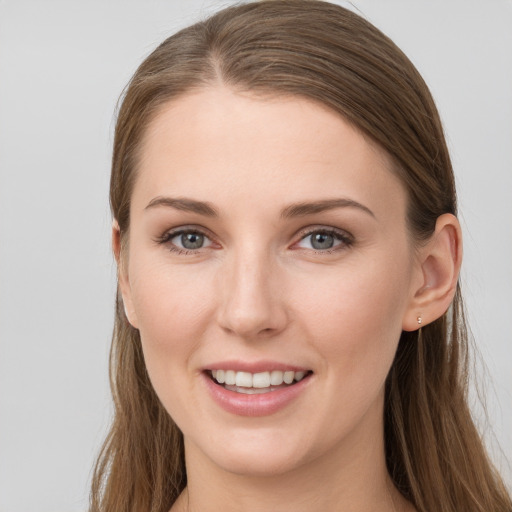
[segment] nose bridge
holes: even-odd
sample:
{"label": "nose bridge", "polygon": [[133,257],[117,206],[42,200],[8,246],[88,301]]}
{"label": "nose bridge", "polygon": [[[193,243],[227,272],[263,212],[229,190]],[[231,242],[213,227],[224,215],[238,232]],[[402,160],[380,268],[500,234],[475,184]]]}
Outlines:
{"label": "nose bridge", "polygon": [[270,252],[261,247],[247,244],[234,250],[225,263],[221,297],[222,302],[219,309],[219,322],[223,328],[242,337],[247,338],[265,334],[270,335],[281,331],[286,323],[286,313],[279,289],[280,278],[278,266],[272,257]]}

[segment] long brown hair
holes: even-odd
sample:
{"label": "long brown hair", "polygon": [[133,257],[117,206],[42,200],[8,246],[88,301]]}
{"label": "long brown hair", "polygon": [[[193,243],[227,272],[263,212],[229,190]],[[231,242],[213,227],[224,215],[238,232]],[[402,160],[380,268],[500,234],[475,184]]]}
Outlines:
{"label": "long brown hair", "polygon": [[[193,89],[221,83],[236,90],[265,95],[297,95],[328,106],[377,143],[393,158],[395,171],[408,191],[408,220],[411,233],[418,242],[430,238],[440,214],[457,212],[453,173],[440,119],[428,88],[414,66],[392,41],[361,17],[339,6],[316,0],[269,0],[233,6],[168,38],[141,65],[127,87],[117,120],[113,154],[110,197],[113,215],[119,225],[122,241],[126,244],[130,220],[130,203],[141,137],[161,106]],[[385,445],[388,470],[398,489],[422,512],[512,512],[512,502],[500,478],[489,461],[467,405],[468,338],[459,286],[449,312],[418,332],[403,332],[386,385],[385,412]],[[182,435],[157,398],[146,372],[138,331],[127,322],[119,293],[109,371],[115,407],[114,421],[97,462],[92,487],[90,512],[168,511],[186,484]]]}

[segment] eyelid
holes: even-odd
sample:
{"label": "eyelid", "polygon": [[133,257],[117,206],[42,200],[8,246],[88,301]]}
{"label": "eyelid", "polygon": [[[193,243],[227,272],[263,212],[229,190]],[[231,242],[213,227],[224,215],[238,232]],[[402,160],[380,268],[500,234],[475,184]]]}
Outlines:
{"label": "eyelid", "polygon": [[340,244],[328,249],[311,249],[299,247],[297,250],[313,251],[319,253],[327,253],[332,252],[351,246],[354,242],[354,236],[345,230],[331,226],[319,225],[309,226],[300,230],[296,235],[297,241],[292,244],[292,247],[296,245],[313,234],[320,233],[331,235],[341,242]]}
{"label": "eyelid", "polygon": [[[160,245],[164,245],[168,244],[170,251],[185,254],[195,254],[204,249],[210,248],[213,244],[217,243],[214,236],[207,229],[197,225],[183,225],[168,229],[160,236],[156,237],[154,241]],[[211,242],[208,246],[196,249],[188,249],[177,246],[171,242],[172,239],[185,233],[194,233],[202,235]]]}
{"label": "eyelid", "polygon": [[[202,233],[198,231],[186,230],[182,230],[184,231],[179,231],[171,234],[169,240],[173,245],[177,246],[180,250],[191,251],[197,251],[212,246],[213,242],[207,235]],[[203,245],[203,246],[196,249],[188,249],[179,245],[171,241],[180,238],[186,234],[200,235],[204,241],[208,241],[207,245]]]}
{"label": "eyelid", "polygon": [[[170,251],[186,254],[196,254],[203,249],[207,249],[215,244],[220,245],[208,229],[197,225],[184,225],[168,229],[160,236],[155,238],[156,243],[162,245],[171,245]],[[303,240],[309,236],[316,233],[321,233],[334,236],[340,243],[329,249],[320,249],[297,247],[296,250],[300,250],[311,251],[324,254],[336,251],[351,246],[354,242],[354,236],[345,230],[331,226],[321,225],[314,225],[300,229],[294,237],[295,241],[291,246],[292,249]],[[196,233],[202,235],[210,241],[210,245],[196,249],[186,249],[170,243],[172,239],[184,233]]]}

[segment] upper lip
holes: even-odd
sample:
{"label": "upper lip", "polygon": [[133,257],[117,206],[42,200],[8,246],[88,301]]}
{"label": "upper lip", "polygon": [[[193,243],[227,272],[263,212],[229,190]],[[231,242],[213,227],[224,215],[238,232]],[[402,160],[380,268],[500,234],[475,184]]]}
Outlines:
{"label": "upper lip", "polygon": [[251,362],[239,360],[227,360],[225,361],[218,361],[204,367],[204,370],[227,370],[242,371],[252,373],[256,373],[268,371],[296,371],[294,372],[302,371],[306,372],[312,369],[302,366],[274,361],[263,361],[265,360]]}

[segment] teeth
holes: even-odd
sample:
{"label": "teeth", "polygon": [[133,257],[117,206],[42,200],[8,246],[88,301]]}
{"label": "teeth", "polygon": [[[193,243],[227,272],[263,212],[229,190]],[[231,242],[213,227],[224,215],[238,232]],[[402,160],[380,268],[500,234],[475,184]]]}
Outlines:
{"label": "teeth", "polygon": [[271,382],[270,373],[268,372],[260,372],[262,373],[257,373],[252,375],[252,387],[255,388],[265,388],[270,386]]}
{"label": "teeth", "polygon": [[293,382],[294,378],[294,372],[292,371],[285,371],[284,374],[283,379],[286,384],[290,384]]}
{"label": "teeth", "polygon": [[214,380],[220,384],[225,384],[228,386],[234,386],[242,388],[254,388],[258,389],[267,388],[271,386],[279,386],[284,383],[290,385],[295,381],[299,382],[306,376],[307,372],[303,371],[277,371],[279,370],[261,372],[253,374],[248,372],[237,372],[233,370],[212,370],[211,374]]}
{"label": "teeth", "polygon": [[281,385],[283,382],[283,372],[281,371],[272,371],[270,374],[270,379],[271,385],[278,386],[276,385]]}
{"label": "teeth", "polygon": [[246,387],[248,388],[252,387],[253,379],[252,374],[247,372],[236,372],[236,374],[235,383],[237,387]]}
{"label": "teeth", "polygon": [[297,382],[303,379],[306,374],[306,372],[302,371],[298,371],[300,372],[295,372],[295,376],[294,377]]}
{"label": "teeth", "polygon": [[230,385],[235,385],[236,383],[236,372],[232,370],[226,370],[225,373],[225,384]]}

